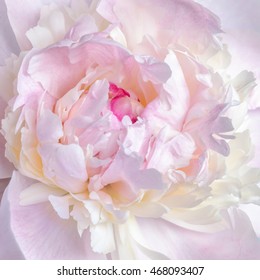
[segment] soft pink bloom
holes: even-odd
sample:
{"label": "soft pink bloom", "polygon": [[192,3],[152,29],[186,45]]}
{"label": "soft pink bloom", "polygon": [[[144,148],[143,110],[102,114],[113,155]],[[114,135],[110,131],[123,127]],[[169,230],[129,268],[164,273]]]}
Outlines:
{"label": "soft pink bloom", "polygon": [[[234,27],[251,26],[247,21],[257,20],[257,13],[249,9],[240,22],[236,18],[238,7],[230,15],[221,1],[211,5],[211,1],[171,0],[120,0],[23,1],[23,5],[12,0],[1,3],[1,12],[6,28],[0,32],[4,43],[0,58],[3,65],[0,69],[0,103],[2,126],[0,140],[0,258],[7,259],[239,259],[260,259],[259,223],[254,214],[259,212],[260,194],[259,134],[256,130],[259,122],[259,91],[256,85],[260,79],[254,59],[248,59],[241,63],[239,55],[250,49],[257,56],[255,48],[260,43],[260,34],[255,29],[254,36],[246,32],[247,45],[242,45]],[[253,6],[258,5],[256,0],[250,0]],[[227,22],[228,14],[232,20]]]}

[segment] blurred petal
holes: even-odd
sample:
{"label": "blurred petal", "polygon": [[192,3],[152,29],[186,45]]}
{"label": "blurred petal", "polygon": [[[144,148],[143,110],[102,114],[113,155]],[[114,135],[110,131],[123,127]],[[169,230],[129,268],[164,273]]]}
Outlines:
{"label": "blurred petal", "polygon": [[26,50],[32,48],[31,44],[25,34],[28,30],[36,25],[39,19],[40,14],[40,10],[43,5],[49,4],[54,2],[58,4],[63,5],[61,4],[67,5],[72,1],[68,0],[36,0],[32,1],[28,0],[19,1],[11,0],[5,0],[6,3],[9,20],[19,45],[22,50]]}
{"label": "blurred petal", "polygon": [[[28,206],[19,206],[19,196],[20,192],[32,184],[32,180],[28,179],[17,172],[15,172],[8,187],[8,197],[10,205],[10,221],[13,233],[26,259],[101,259],[105,256],[93,252],[90,245],[90,236],[89,232],[85,231],[82,237],[79,236],[75,222],[72,219],[66,220],[61,219],[55,212],[50,203],[40,203],[36,205]],[[4,246],[7,255],[9,252],[9,246]]]}
{"label": "blurred petal", "polygon": [[202,233],[183,229],[175,225],[162,220],[163,219],[146,219],[138,218],[137,221],[139,229],[139,235],[137,230],[132,232],[133,238],[141,245],[151,251],[154,251],[166,256],[171,259],[260,259],[260,242],[257,238],[253,229],[250,221],[246,214],[239,210],[235,209],[225,216],[230,228],[223,231],[211,234],[207,233]]}
{"label": "blurred petal", "polygon": [[[6,190],[3,196],[0,207],[0,219],[1,223],[0,230],[0,259],[24,259],[24,257],[14,237],[10,223],[10,202],[8,201],[9,189],[6,189]],[[0,193],[1,189],[2,185],[0,188]]]}
{"label": "blurred petal", "polygon": [[0,135],[0,179],[9,178],[11,177],[13,169],[14,169],[13,165],[9,162],[5,156],[5,141],[2,135]]}
{"label": "blurred petal", "polygon": [[259,221],[260,213],[260,207],[259,205],[249,204],[245,204],[240,206],[240,209],[244,211],[249,217],[253,227],[258,237],[259,239],[260,237],[260,225]]}
{"label": "blurred petal", "polygon": [[231,63],[228,69],[231,75],[236,75],[246,69],[254,72],[258,82],[250,101],[250,107],[253,109],[260,107],[260,100],[259,96],[260,86],[260,66],[259,68],[260,54],[259,50],[260,48],[260,1],[256,0],[250,0],[246,1],[240,0],[231,0],[227,1],[223,0],[214,1],[206,0],[195,0],[206,7],[210,8],[212,12],[219,16],[222,24],[222,30],[224,31],[223,38],[223,43],[227,44],[227,48],[231,55]]}
{"label": "blurred petal", "polygon": [[[13,169],[15,168],[13,166],[5,156],[5,144],[6,142],[1,133],[0,135],[0,179],[9,178],[11,177]],[[0,121],[3,119],[6,105],[7,105],[5,101],[0,97]]]}
{"label": "blurred petal", "polygon": [[260,109],[256,109],[249,112],[249,124],[250,134],[254,148],[254,156],[251,162],[251,166],[259,168],[260,166],[260,132],[259,128],[260,118]]}
{"label": "blurred petal", "polygon": [[233,58],[230,70],[236,74],[245,69],[256,71],[256,73],[260,79],[260,71],[259,67],[260,55],[259,48],[260,50],[260,1],[256,0],[249,0],[245,2],[244,0],[228,0],[230,1],[222,0],[215,1],[205,0],[195,0],[198,2],[206,7],[207,7],[219,17],[221,21],[222,29],[224,32],[224,42],[228,44],[228,48]]}
{"label": "blurred petal", "polygon": [[1,200],[4,192],[6,188],[9,183],[10,179],[9,178],[7,179],[0,179],[0,206],[1,204]]}
{"label": "blurred petal", "polygon": [[6,8],[5,1],[0,1],[0,40],[1,44],[0,49],[0,65],[4,65],[5,58],[6,58],[12,53],[18,54],[19,52],[19,48],[18,46],[13,32],[8,19],[7,14]]}
{"label": "blurred petal", "polygon": [[210,43],[214,43],[212,35],[220,31],[218,20],[212,13],[196,3],[192,1],[188,0],[181,1],[177,0],[164,0],[163,2],[159,0],[145,0],[141,1],[135,0],[130,1],[124,0],[106,0],[100,1],[97,11],[105,18],[112,23],[119,23],[125,36],[129,48],[132,49],[142,42],[145,36],[150,36],[158,44],[163,47],[167,46],[168,44],[175,43],[181,44],[198,52],[205,50]]}

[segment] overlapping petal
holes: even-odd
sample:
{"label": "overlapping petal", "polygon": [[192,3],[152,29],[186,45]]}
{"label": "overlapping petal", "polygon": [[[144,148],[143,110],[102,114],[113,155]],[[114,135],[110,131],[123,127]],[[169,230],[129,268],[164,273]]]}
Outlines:
{"label": "overlapping petal", "polygon": [[[125,36],[128,48],[133,49],[137,49],[138,45],[142,43],[145,37],[151,38],[151,40],[163,48],[171,44],[179,44],[199,53],[205,51],[210,44],[215,43],[213,35],[220,31],[218,19],[208,11],[192,1],[167,0],[162,2],[157,0],[141,2],[137,0],[131,1],[123,1],[111,0],[109,1],[102,1],[98,7],[97,11],[106,19],[113,23],[118,24]],[[131,31],[136,29],[136,33]]]}
{"label": "overlapping petal", "polygon": [[[8,223],[9,221],[12,232],[17,243],[21,249],[25,258],[30,259],[102,259],[104,256],[93,253],[90,247],[90,237],[87,231],[81,239],[78,233],[73,221],[62,220],[58,217],[50,204],[45,202],[29,206],[20,206],[19,195],[20,192],[34,183],[34,181],[27,178],[16,172],[15,172],[9,185],[1,210],[1,215],[3,212],[5,224],[1,228],[1,233],[7,235],[7,239],[11,235],[8,231]],[[13,246],[14,242],[9,241],[2,245],[6,247],[1,247],[1,253],[11,254],[10,249],[5,246]],[[5,258],[11,258],[12,255],[9,256],[2,256]],[[15,259],[20,255],[14,255]],[[66,235],[62,234],[66,230]],[[3,242],[4,238],[1,238],[1,242]]]}
{"label": "overlapping petal", "polygon": [[[239,210],[233,209],[229,213],[225,213],[227,224],[228,224],[227,229],[213,234],[207,233],[200,233],[184,229],[162,220],[137,219],[137,225],[138,229],[141,233],[140,236],[136,235],[134,228],[132,233],[136,241],[143,247],[161,254],[170,259],[259,259],[259,248],[260,244],[256,236],[251,223],[246,214]],[[154,240],[158,240],[158,242],[154,242]]]}

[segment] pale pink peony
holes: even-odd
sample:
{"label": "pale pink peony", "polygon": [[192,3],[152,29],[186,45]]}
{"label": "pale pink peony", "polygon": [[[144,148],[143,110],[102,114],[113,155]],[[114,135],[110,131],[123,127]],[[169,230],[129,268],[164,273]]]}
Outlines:
{"label": "pale pink peony", "polygon": [[[259,73],[254,60],[258,54],[256,48],[260,43],[260,35],[255,27],[252,37],[243,21],[260,21],[254,7],[259,5],[258,0],[249,0],[253,7],[247,9],[241,24],[236,17],[240,10],[236,6],[232,12],[226,11],[224,0],[214,4],[209,1],[173,0],[116,0],[26,1],[20,2],[9,0],[1,8],[5,28],[0,32],[4,43],[0,56],[3,65],[0,70],[0,98],[2,126],[0,141],[0,193],[2,197],[0,209],[0,258],[6,259],[260,259],[260,226],[255,214],[260,212],[260,187],[259,134],[256,130],[259,122]],[[245,26],[245,41],[242,45],[235,29]],[[250,49],[253,59],[242,60],[241,55]]]}

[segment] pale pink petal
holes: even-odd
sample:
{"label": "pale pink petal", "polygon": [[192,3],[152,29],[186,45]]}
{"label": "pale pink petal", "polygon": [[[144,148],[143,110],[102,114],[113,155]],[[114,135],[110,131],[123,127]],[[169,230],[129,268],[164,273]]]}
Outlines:
{"label": "pale pink petal", "polygon": [[[82,237],[79,236],[75,222],[72,219],[66,220],[61,219],[55,212],[50,203],[41,203],[31,206],[19,206],[19,196],[20,192],[31,185],[32,181],[15,172],[8,187],[8,198],[10,205],[10,222],[13,233],[26,259],[103,259],[104,255],[97,254],[92,251],[90,244],[90,234],[86,230]],[[6,254],[10,254],[7,243],[4,248]]]}
{"label": "pale pink petal", "polygon": [[[8,199],[9,191],[7,188],[3,196],[0,206],[0,224],[1,222],[0,231],[0,260],[16,259],[24,259],[24,257],[18,245],[14,236],[10,222],[10,203]],[[2,185],[0,188],[0,193],[1,191]]]}
{"label": "pale pink petal", "polygon": [[19,45],[22,50],[29,49],[32,47],[31,44],[25,35],[28,30],[36,25],[39,19],[40,14],[40,10],[43,5],[49,4],[54,2],[58,4],[63,4],[67,5],[72,1],[68,0],[37,0],[33,1],[27,0],[21,1],[9,0],[5,0],[9,19],[17,40]]}
{"label": "pale pink petal", "polygon": [[150,148],[150,152],[147,156],[147,168],[155,168],[164,174],[170,169],[176,169],[184,167],[189,165],[190,161],[195,150],[195,144],[192,138],[188,134],[184,134],[176,132],[174,133],[172,129],[165,126],[154,140]]}
{"label": "pale pink petal", "polygon": [[[33,83],[40,83],[45,90],[54,97],[58,98],[64,95],[68,91],[76,85],[77,83],[84,75],[86,67],[86,62],[82,60],[77,57],[77,61],[71,62],[69,53],[70,53],[69,47],[54,47],[34,55],[34,56],[28,58],[28,64],[23,63],[24,71],[25,75],[29,75]],[[74,55],[79,55],[79,49],[73,50]],[[20,79],[24,79],[22,75],[20,75]],[[63,71],[59,71],[62,67]]]}
{"label": "pale pink petal", "polygon": [[121,188],[128,192],[132,192],[136,194],[142,190],[148,189],[163,189],[164,187],[161,174],[155,169],[143,169],[145,170],[140,169],[140,164],[139,159],[132,156],[126,155],[123,151],[119,151],[116,157],[111,164],[102,177],[102,184],[107,185],[113,183],[116,192],[120,192],[120,188]]}
{"label": "pale pink petal", "polygon": [[171,76],[172,69],[171,69],[170,65],[166,64],[167,62],[165,63],[158,61],[151,57],[147,56],[136,56],[135,59],[141,64],[139,65],[141,74],[144,81],[153,81],[154,84],[161,84],[162,82],[166,82]]}
{"label": "pale pink petal", "polygon": [[128,154],[135,153],[139,155],[141,157],[145,158],[151,136],[151,132],[149,126],[144,122],[137,122],[135,123],[130,125],[126,127],[126,134],[124,140],[123,139],[122,144],[124,151]]}
{"label": "pale pink petal", "polygon": [[104,0],[100,2],[97,11],[110,22],[118,24],[122,29],[127,41],[128,46],[131,50],[143,41],[145,35],[153,38],[156,43],[163,47],[167,46],[168,44],[175,43],[181,44],[187,47],[190,47],[197,51],[201,52],[207,48],[209,44],[214,44],[214,40],[211,35],[219,31],[219,26],[217,18],[210,12],[192,1],[188,0],[181,1],[177,0],[167,0],[163,1],[157,0],[148,0],[142,1],[134,0],[130,1],[126,0]]}
{"label": "pale pink petal", "polygon": [[[227,105],[225,104],[213,105],[208,102],[201,102],[192,107],[187,116],[185,125],[184,130],[189,132],[198,142],[198,146],[202,149],[209,148],[225,156],[229,156],[230,149],[227,143],[224,139],[233,139],[234,137],[225,133],[233,131],[232,120],[224,116],[226,110]],[[198,130],[201,132],[198,134]]]}
{"label": "pale pink petal", "polygon": [[153,126],[162,128],[166,123],[172,126],[176,130],[181,130],[183,123],[185,117],[190,104],[189,90],[185,79],[183,71],[180,66],[177,56],[171,51],[166,57],[165,62],[169,68],[168,78],[163,85],[163,89],[158,92],[158,97],[148,104],[144,111],[141,115],[149,120]]}
{"label": "pale pink petal", "polygon": [[17,90],[19,94],[15,100],[14,106],[14,110],[23,105],[26,104],[30,103],[38,99],[40,95],[44,93],[44,90],[41,84],[36,81],[35,81],[29,76],[28,75],[28,68],[31,57],[35,55],[34,51],[32,51],[24,58],[18,74],[17,77]]}
{"label": "pale pink petal", "polygon": [[56,102],[55,107],[55,111],[54,109],[55,114],[57,114],[60,120],[64,123],[68,118],[71,112],[72,107],[76,104],[79,99],[83,91],[79,90],[79,85],[83,82],[81,81],[80,81],[77,86],[76,86],[70,90]]}
{"label": "pale pink petal", "polygon": [[[15,108],[16,108],[29,102],[30,103],[32,99],[39,99],[42,94],[49,95],[56,99],[60,98],[70,90],[75,87],[82,78],[86,75],[87,69],[93,70],[93,63],[97,68],[97,65],[102,67],[102,72],[101,77],[105,73],[111,70],[112,67],[120,67],[119,64],[122,65],[122,61],[126,60],[129,56],[128,52],[117,45],[97,38],[90,40],[92,38],[84,38],[80,44],[75,44],[74,47],[66,46],[66,41],[62,42],[61,45],[55,45],[43,51],[39,51],[33,50],[25,57],[18,76],[18,90],[20,94],[16,99],[15,104]],[[119,79],[119,77],[113,77],[113,79]],[[99,76],[94,78],[96,79],[100,78]],[[62,67],[63,71],[59,71]],[[106,78],[110,78],[109,74]],[[87,59],[82,59],[83,56]]]}
{"label": "pale pink petal", "polygon": [[73,26],[67,35],[66,38],[68,38],[74,41],[76,41],[80,39],[84,35],[98,32],[98,29],[95,22],[94,18],[88,15],[87,15],[82,18],[74,25]]}
{"label": "pale pink petal", "polygon": [[48,110],[45,110],[38,116],[37,121],[37,132],[38,140],[42,143],[55,143],[59,142],[59,140],[63,135],[62,123],[58,116]]}
{"label": "pale pink petal", "polygon": [[138,218],[137,220],[139,233],[141,236],[138,235],[138,231],[132,231],[133,237],[140,245],[152,251],[158,252],[161,254],[171,259],[260,259],[260,242],[257,238],[251,224],[250,220],[244,212],[234,209],[230,214],[225,217],[231,228],[220,232],[211,234],[207,233],[203,233],[187,230],[165,221],[161,219],[148,219]]}
{"label": "pale pink petal", "polygon": [[[104,79],[105,80],[98,80],[92,85],[91,86],[88,91],[73,107],[70,112],[70,119],[76,118],[78,117],[81,118],[87,118],[89,125],[95,121],[97,121],[101,116],[102,112],[106,106],[108,99],[108,87],[109,89],[108,81]],[[77,126],[77,122],[78,120],[76,119],[74,125],[75,126]]]}
{"label": "pale pink petal", "polygon": [[0,65],[4,65],[5,60],[11,53],[15,53],[18,54],[19,52],[19,48],[18,46],[9,22],[7,15],[6,6],[4,1],[0,1],[0,40],[1,44],[0,51]]}
{"label": "pale pink petal", "polygon": [[125,59],[124,66],[124,79],[122,84],[121,82],[122,88],[128,91],[132,91],[136,96],[142,104],[147,104],[158,96],[163,84],[171,77],[171,70],[167,63],[157,60],[148,56],[137,56],[133,57],[129,57]]}
{"label": "pale pink petal", "polygon": [[44,173],[46,177],[52,180],[56,184],[69,192],[76,193],[80,192],[86,189],[86,182],[88,177],[86,169],[85,157],[83,151],[81,147],[75,144],[66,145],[58,144],[46,144],[39,147],[39,152],[41,156],[44,168]]}

